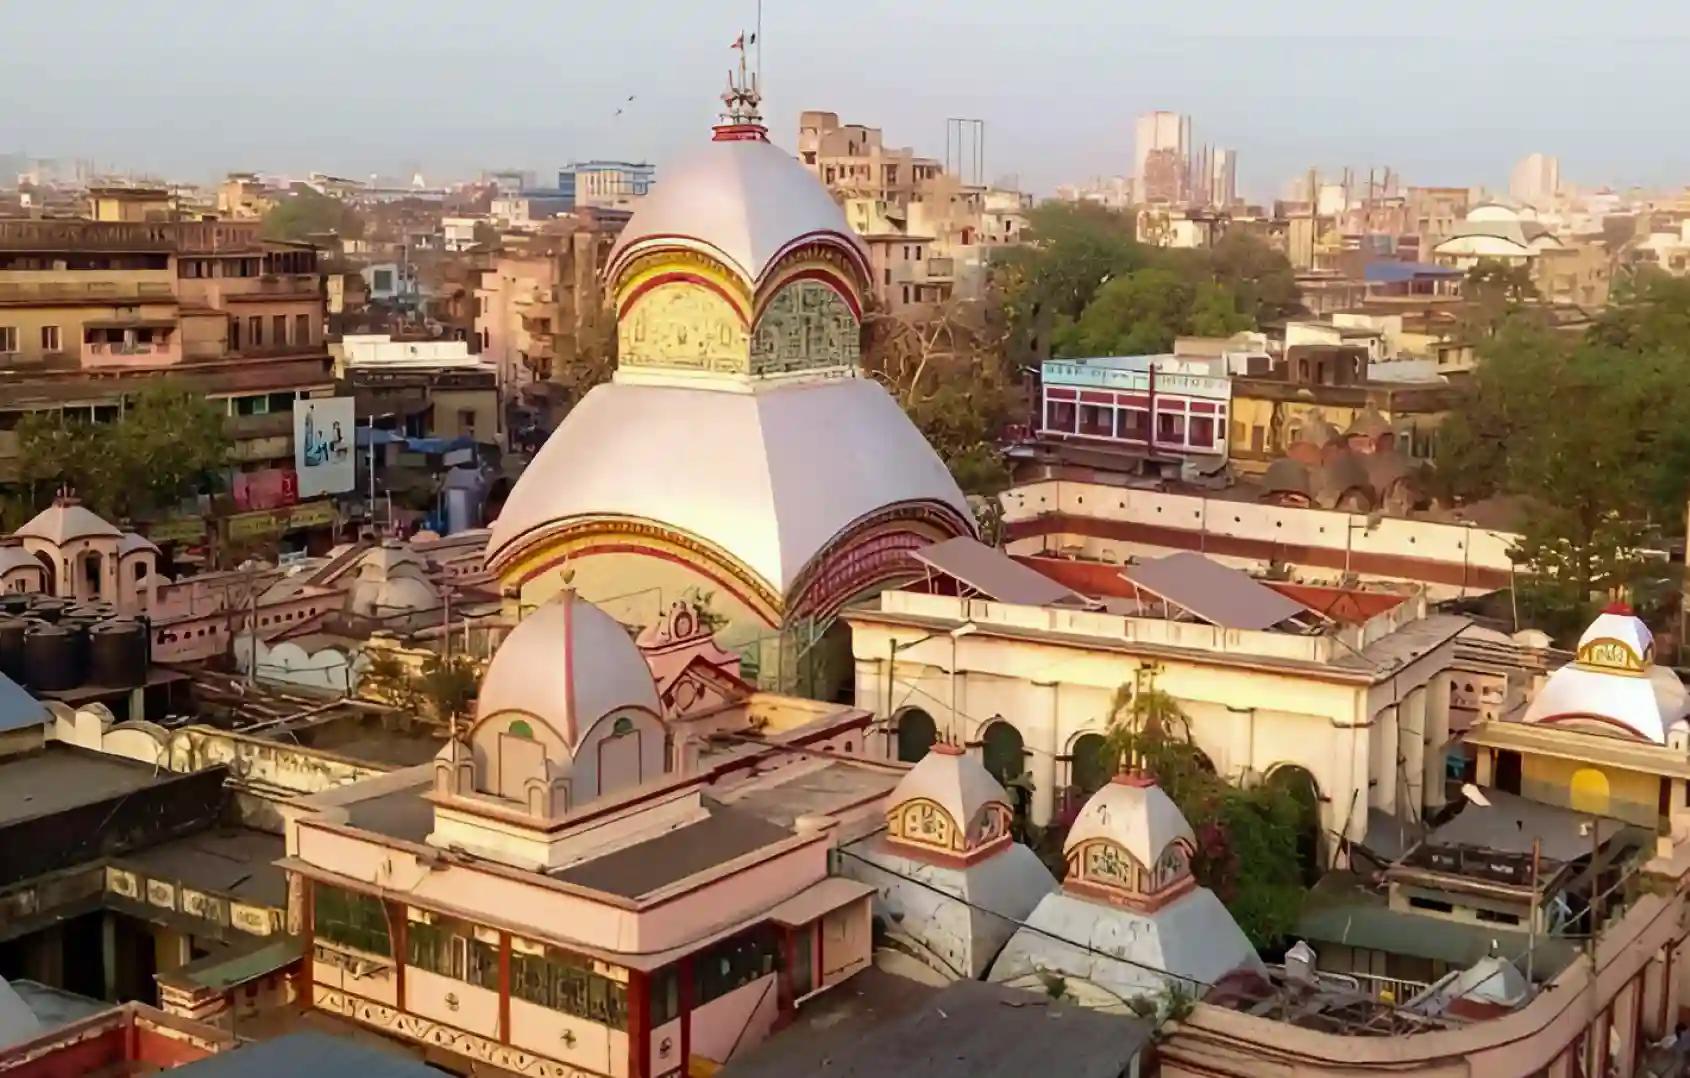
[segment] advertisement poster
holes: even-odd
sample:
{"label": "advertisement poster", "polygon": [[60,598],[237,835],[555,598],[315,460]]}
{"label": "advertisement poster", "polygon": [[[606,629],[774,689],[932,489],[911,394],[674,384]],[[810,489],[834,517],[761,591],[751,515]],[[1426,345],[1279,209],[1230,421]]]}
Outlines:
{"label": "advertisement poster", "polygon": [[354,430],[354,399],[349,397],[297,400],[294,409],[295,470],[297,477],[297,498],[305,498],[351,491],[355,485]]}

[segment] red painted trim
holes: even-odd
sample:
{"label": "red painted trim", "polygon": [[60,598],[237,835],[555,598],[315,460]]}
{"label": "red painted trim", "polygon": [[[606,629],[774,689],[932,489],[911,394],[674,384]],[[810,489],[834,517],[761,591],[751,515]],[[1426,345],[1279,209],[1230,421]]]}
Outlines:
{"label": "red painted trim", "polygon": [[779,279],[779,287],[759,298],[754,311],[754,320],[759,319],[770,301],[790,284],[805,280],[813,280],[824,284],[840,296],[860,323],[862,315],[860,302],[835,272],[818,267],[810,267]]}
{"label": "red painted trim", "polygon": [[585,554],[614,553],[629,553],[647,556],[679,565],[700,573],[744,603],[755,613],[765,602],[750,598],[738,582],[719,573],[667,551],[651,548],[637,543],[621,541],[619,542],[592,543],[545,561],[518,580],[519,586],[544,572]]}
{"label": "red painted trim", "polygon": [[1196,887],[1196,880],[1189,876],[1167,889],[1152,896],[1131,897],[1112,888],[1077,879],[1065,879],[1060,885],[1066,890],[1079,896],[1143,912],[1153,912],[1188,893]]}
{"label": "red painted trim", "polygon": [[1079,394],[1079,399],[1086,402],[1110,405],[1114,405],[1116,398],[1114,393],[1091,390],[1082,390]]}
{"label": "red painted trim", "polygon": [[[791,252],[809,243],[823,243],[843,250],[858,271],[859,279],[865,287],[873,283],[874,276],[865,251],[853,233],[830,230],[813,230],[791,240],[778,249],[765,265],[764,270],[777,266]],[[764,272],[758,274],[759,283],[763,280]]]}
{"label": "red painted trim", "polygon": [[[578,744],[585,731],[580,730],[575,707],[572,635],[573,601],[566,601],[564,605],[562,642],[565,692],[564,709],[565,720],[569,728],[566,733],[571,744]],[[500,783],[504,784],[503,761],[501,748],[500,773]],[[565,590],[567,597],[572,598],[572,591],[566,586]]]}
{"label": "red painted trim", "polygon": [[683,271],[670,271],[654,275],[636,286],[618,307],[618,319],[626,317],[632,305],[649,292],[665,285],[679,283],[698,285],[724,299],[733,309],[743,328],[749,328],[749,322],[740,300],[732,295],[715,282],[701,275]]}
{"label": "red painted trim", "polygon": [[1116,394],[1116,400],[1117,406],[1139,411],[1147,411],[1150,403],[1150,398],[1144,395],[1136,394]]}
{"label": "red painted trim", "polygon": [[958,868],[970,866],[1008,847],[1013,841],[1012,836],[1005,834],[985,845],[962,854],[950,853],[916,843],[906,841],[887,835],[884,841],[896,847],[899,852],[939,865]]}
{"label": "red painted trim", "polygon": [[1194,400],[1189,403],[1189,410],[1194,413],[1203,414],[1214,414],[1217,410],[1216,406],[1213,402],[1198,401]]}
{"label": "red painted trim", "polygon": [[649,974],[642,970],[630,969],[627,984],[629,1051],[629,1078],[650,1078],[652,1073],[651,1062],[651,1037],[652,1033],[650,988],[651,980]]}
{"label": "red painted trim", "polygon": [[408,921],[403,904],[396,904],[383,899],[383,906],[390,923],[390,945],[395,972],[395,1009],[407,1012],[405,969],[408,955]]}
{"label": "red painted trim", "polygon": [[680,1032],[679,1043],[680,1054],[679,1059],[682,1074],[689,1073],[691,1038],[690,1027],[694,1001],[693,956],[689,954],[680,958],[676,964],[677,975],[678,1007]]}
{"label": "red painted trim", "polygon": [[1046,386],[1044,391],[1047,398],[1061,400],[1074,400],[1077,396],[1076,390],[1052,386]]}
{"label": "red painted trim", "polygon": [[713,128],[712,141],[767,141],[767,129],[759,124],[749,123],[720,124]]}

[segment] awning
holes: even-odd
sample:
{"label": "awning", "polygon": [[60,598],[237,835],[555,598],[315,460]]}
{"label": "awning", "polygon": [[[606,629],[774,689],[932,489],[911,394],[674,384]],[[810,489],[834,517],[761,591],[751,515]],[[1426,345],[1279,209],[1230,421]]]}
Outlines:
{"label": "awning", "polygon": [[786,927],[800,927],[814,922],[827,914],[875,893],[875,888],[862,882],[841,877],[831,877],[816,883],[776,906],[770,912],[770,918]]}

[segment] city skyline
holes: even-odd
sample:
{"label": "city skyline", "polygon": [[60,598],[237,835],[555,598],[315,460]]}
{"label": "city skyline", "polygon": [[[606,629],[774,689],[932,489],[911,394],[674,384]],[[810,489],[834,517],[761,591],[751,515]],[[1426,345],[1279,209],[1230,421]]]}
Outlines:
{"label": "city skyline", "polygon": [[[887,142],[941,157],[947,116],[977,117],[986,121],[986,178],[1014,177],[1037,194],[1090,177],[1132,174],[1133,117],[1159,108],[1192,116],[1196,142],[1236,149],[1241,195],[1270,199],[1306,168],[1390,166],[1409,183],[1479,185],[1505,191],[1513,163],[1533,151],[1557,156],[1568,184],[1676,186],[1690,179],[1690,151],[1661,136],[1673,128],[1670,50],[1638,48],[1599,81],[1545,78],[1543,65],[1558,56],[1625,49],[1626,38],[1583,27],[1575,4],[1423,5],[1409,28],[1380,13],[1348,13],[1333,3],[1309,2],[1271,18],[1233,3],[1212,2],[1196,13],[1119,12],[1089,0],[1033,11],[993,0],[967,7],[946,3],[914,11],[876,0],[844,11],[766,3],[762,14],[767,118],[775,141],[791,149],[799,110],[818,107],[887,131]],[[543,176],[572,158],[611,157],[665,162],[712,121],[735,34],[758,19],[753,0],[698,9],[654,1],[577,12],[518,5],[514,14],[420,2],[398,36],[379,11],[323,9],[324,18],[285,20],[184,0],[181,19],[136,27],[103,17],[110,5],[84,0],[51,9],[11,12],[15,58],[0,75],[0,93],[30,105],[0,122],[0,149],[203,180],[229,169],[401,174],[464,178],[493,167],[531,168]],[[60,38],[72,23],[88,55],[149,57],[145,79],[132,64],[86,67],[75,80],[62,78]],[[1690,14],[1650,3],[1652,41],[1690,30]]]}

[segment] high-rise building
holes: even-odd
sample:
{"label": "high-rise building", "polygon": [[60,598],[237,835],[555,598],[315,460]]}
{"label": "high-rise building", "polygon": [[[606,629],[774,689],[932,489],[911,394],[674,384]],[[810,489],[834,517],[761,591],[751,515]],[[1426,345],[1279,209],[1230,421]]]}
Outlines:
{"label": "high-rise building", "polygon": [[1168,150],[1167,156],[1160,156],[1156,163],[1158,194],[1162,193],[1163,172],[1170,158],[1178,164],[1178,190],[1169,196],[1171,200],[1182,198],[1187,194],[1189,186],[1188,168],[1192,146],[1190,117],[1166,110],[1140,114],[1136,121],[1133,177],[1139,186],[1140,198],[1146,197],[1147,164],[1154,152]]}
{"label": "high-rise building", "polygon": [[1228,207],[1237,200],[1236,166],[1236,151],[1226,148],[1215,148],[1210,151],[1207,184],[1207,196],[1210,204],[1217,207]]}
{"label": "high-rise building", "polygon": [[1541,153],[1532,153],[1516,163],[1511,174],[1509,190],[1513,198],[1528,205],[1539,208],[1548,208],[1559,189],[1559,158]]}

